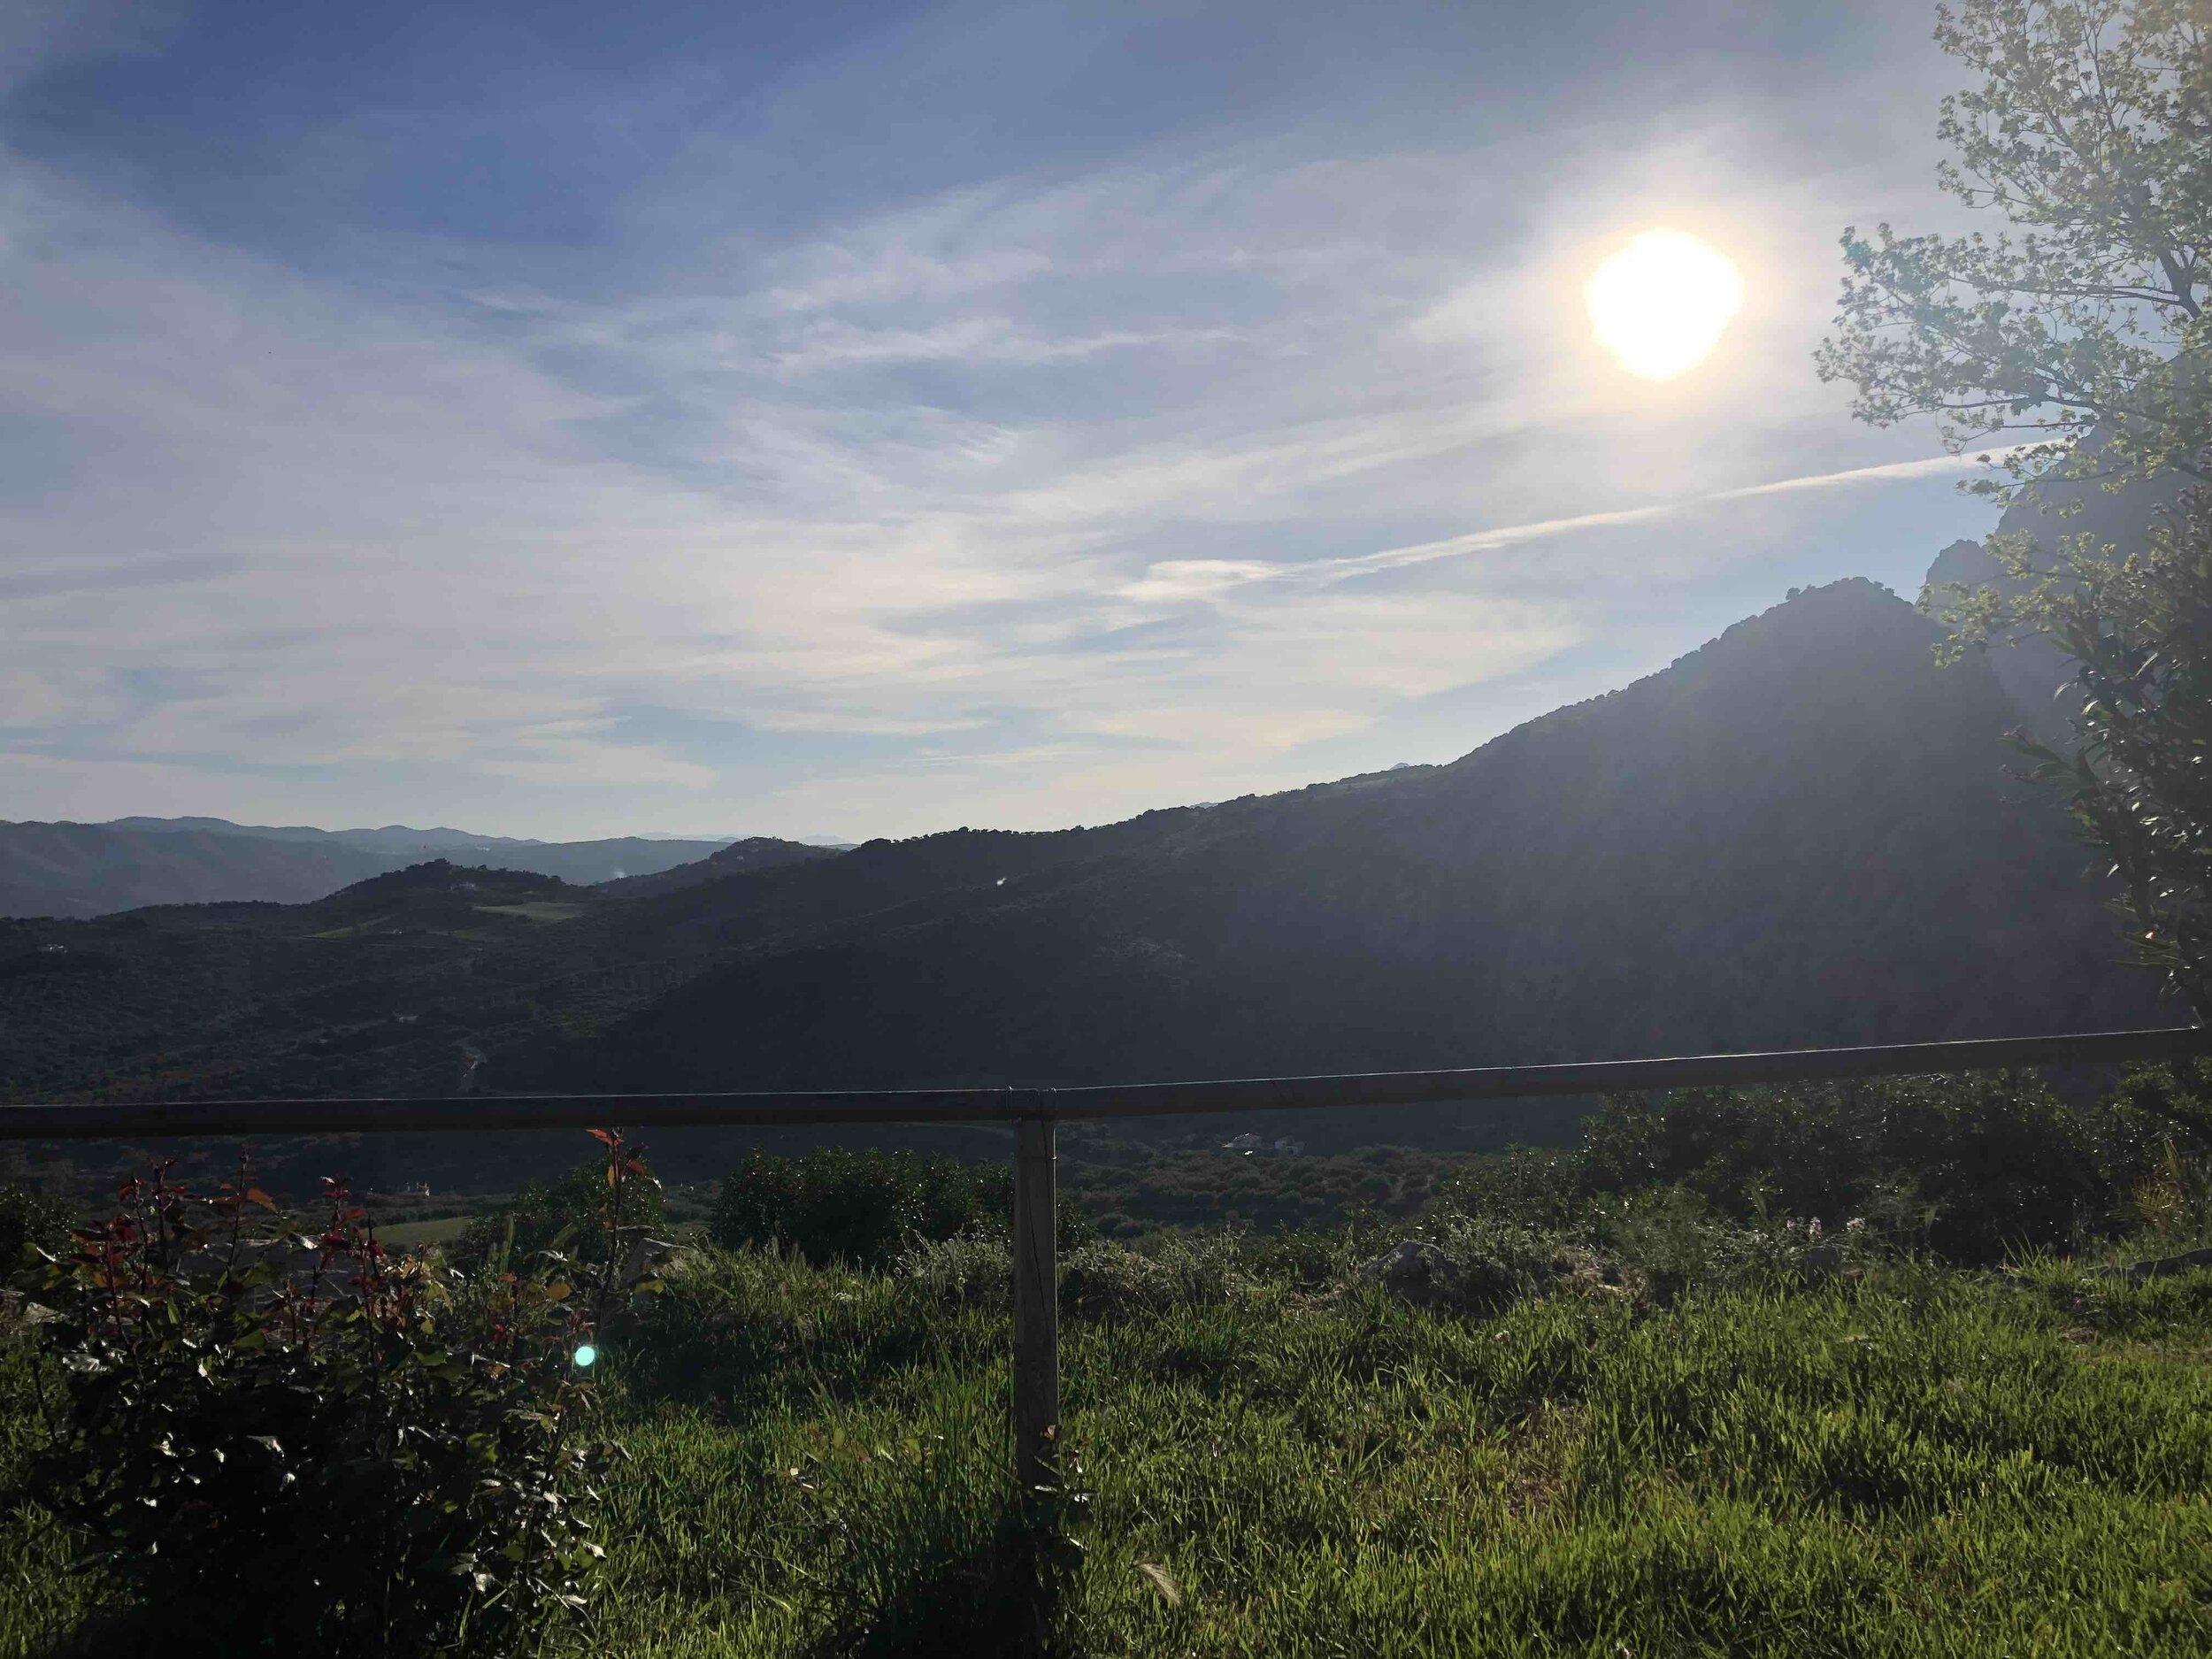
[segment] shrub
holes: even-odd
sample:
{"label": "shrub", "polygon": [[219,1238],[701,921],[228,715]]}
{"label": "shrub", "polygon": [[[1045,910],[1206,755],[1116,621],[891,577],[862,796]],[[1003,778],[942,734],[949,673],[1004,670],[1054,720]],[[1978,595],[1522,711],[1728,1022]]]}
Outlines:
{"label": "shrub", "polygon": [[1886,1249],[1890,1235],[1861,1216],[1827,1223],[1816,1217],[1739,1220],[1715,1214],[1696,1193],[1679,1187],[1647,1190],[1613,1202],[1594,1204],[1586,1220],[1589,1235],[1606,1254],[1629,1265],[1663,1303],[1687,1290],[1732,1291],[1809,1284],[1844,1270],[1866,1267]]}
{"label": "shrub", "polygon": [[1116,1317],[1159,1312],[1171,1308],[1218,1307],[1249,1301],[1262,1287],[1251,1241],[1241,1232],[1225,1231],[1167,1233],[1148,1241],[1142,1248],[1103,1240],[1083,1241],[1064,1256],[1059,1291],[1063,1306],[1080,1314]]}
{"label": "shrub", "polygon": [[65,1248],[73,1215],[73,1207],[60,1198],[24,1186],[0,1187],[0,1273],[15,1268],[27,1248],[35,1247],[51,1252]]}
{"label": "shrub", "polygon": [[1438,1210],[1466,1216],[1486,1216],[1530,1227],[1555,1228],[1568,1225],[1579,1207],[1583,1187],[1584,1159],[1574,1151],[1516,1147],[1502,1154],[1469,1158],[1437,1185],[1430,1202]]}
{"label": "shrub", "polygon": [[1456,1219],[1440,1229],[1439,1242],[1450,1266],[1448,1286],[1442,1287],[1453,1303],[1475,1310],[1492,1311],[1524,1296],[1546,1292],[1570,1270],[1560,1261],[1563,1247],[1555,1236],[1518,1222],[1480,1215]]}
{"label": "shrub", "polygon": [[93,1540],[143,1609],[143,1647],[393,1655],[436,1651],[465,1638],[475,1652],[516,1647],[566,1610],[579,1609],[600,1548],[590,1537],[599,1464],[595,1393],[572,1357],[617,1288],[603,1272],[595,1286],[511,1271],[467,1279],[428,1258],[388,1257],[342,1179],[326,1180],[327,1220],[319,1234],[303,1233],[243,1178],[204,1199],[168,1180],[165,1166],[150,1179],[124,1182],[111,1218],[78,1231],[69,1254],[50,1262],[28,1292],[45,1315],[31,1327],[65,1380],[49,1440],[25,1474],[25,1492]]}
{"label": "shrub", "polygon": [[941,1240],[916,1240],[902,1260],[902,1271],[934,1300],[956,1305],[1002,1311],[1010,1308],[1013,1262],[1010,1239],[1003,1233],[986,1233]]}
{"label": "shrub", "polygon": [[708,1229],[712,1241],[727,1248],[767,1245],[797,1251],[817,1265],[836,1260],[872,1269],[890,1266],[914,1240],[943,1240],[980,1227],[1003,1226],[1011,1211],[1011,1173],[1002,1166],[966,1164],[955,1159],[831,1147],[795,1160],[756,1150],[725,1181]]}
{"label": "shrub", "polygon": [[1722,1215],[1742,1222],[1784,1216],[1835,1223],[1885,1205],[1893,1210],[1909,1188],[1927,1210],[1926,1244],[1955,1261],[1990,1262],[2017,1248],[2062,1248],[2085,1227],[2116,1225],[2128,1184],[2109,1156],[2113,1144],[2097,1115],[2069,1104],[2031,1077],[1979,1076],[1796,1086],[1788,1089],[1691,1090],[1663,1098],[1614,1098],[1587,1128],[1579,1179],[1583,1194],[1630,1194],[1678,1183]]}
{"label": "shrub", "polygon": [[[527,1185],[506,1204],[474,1219],[449,1249],[449,1259],[466,1271],[476,1271],[503,1251],[512,1259],[526,1261],[549,1249],[568,1251],[587,1263],[604,1263],[609,1249],[660,1227],[665,1217],[661,1185],[641,1166],[626,1179],[613,1181],[607,1158],[596,1157],[585,1161],[555,1181]],[[618,1200],[618,1212],[609,1210],[611,1195]],[[642,1156],[639,1148],[626,1148],[634,1159]]]}

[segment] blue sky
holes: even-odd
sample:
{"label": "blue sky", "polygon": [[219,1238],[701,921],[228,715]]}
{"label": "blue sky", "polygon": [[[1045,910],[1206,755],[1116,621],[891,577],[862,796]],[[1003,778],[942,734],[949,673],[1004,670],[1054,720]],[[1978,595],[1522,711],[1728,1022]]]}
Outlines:
{"label": "blue sky", "polygon": [[[1927,430],[1858,427],[1809,363],[1832,306],[1843,224],[1949,222],[1932,183],[1934,99],[1955,84],[1921,0],[1855,4],[267,4],[16,0],[0,14],[0,818],[211,813],[260,822],[443,823],[547,838],[650,831],[904,835],[960,824],[1056,826],[1460,754],[1523,719],[1647,673],[1797,585],[1866,574],[1910,594],[1939,547],[1986,526]],[[1599,259],[1655,225],[1698,234],[1741,267],[1747,304],[1711,360],[1677,381],[1634,380],[1588,338],[1580,285]]]}

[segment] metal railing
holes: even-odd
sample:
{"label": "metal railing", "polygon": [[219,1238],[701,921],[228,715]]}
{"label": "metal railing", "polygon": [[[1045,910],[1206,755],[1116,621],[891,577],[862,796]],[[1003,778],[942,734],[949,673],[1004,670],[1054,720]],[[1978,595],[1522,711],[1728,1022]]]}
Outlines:
{"label": "metal railing", "polygon": [[2035,1037],[1499,1067],[1074,1087],[630,1094],[540,1094],[413,1099],[307,1098],[127,1103],[0,1105],[0,1141],[93,1140],[405,1131],[545,1131],[578,1128],[1012,1122],[1016,1131],[1013,1199],[1014,1461],[1025,1487],[1047,1479],[1059,1413],[1056,1237],[1057,1123],[1141,1117],[1563,1097],[1684,1088],[2172,1059],[2212,1055],[2212,1027],[2174,1027]]}

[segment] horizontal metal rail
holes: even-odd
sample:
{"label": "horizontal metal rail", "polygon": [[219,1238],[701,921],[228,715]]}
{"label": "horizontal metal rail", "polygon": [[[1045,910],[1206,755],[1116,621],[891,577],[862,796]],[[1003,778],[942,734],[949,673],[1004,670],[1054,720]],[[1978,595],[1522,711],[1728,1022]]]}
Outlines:
{"label": "horizontal metal rail", "polygon": [[2032,1037],[1483,1068],[1070,1087],[748,1093],[485,1095],[422,1099],[300,1098],[162,1102],[0,1105],[0,1140],[110,1140],[295,1133],[570,1130],[618,1124],[628,1127],[1104,1120],[1136,1117],[1586,1095],[1663,1089],[2170,1059],[2212,1054],[2212,1027],[2176,1027]]}

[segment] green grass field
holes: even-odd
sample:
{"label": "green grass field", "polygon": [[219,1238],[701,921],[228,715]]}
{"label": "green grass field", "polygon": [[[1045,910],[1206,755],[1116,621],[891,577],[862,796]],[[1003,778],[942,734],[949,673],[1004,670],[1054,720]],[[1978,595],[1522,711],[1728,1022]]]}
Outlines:
{"label": "green grass field", "polygon": [[[1853,1281],[1690,1294],[1663,1309],[1596,1286],[1522,1302],[1489,1318],[1419,1310],[1371,1289],[1308,1290],[1224,1248],[1140,1297],[1071,1310],[1064,1326],[1067,1439],[1080,1465],[1071,1531],[1083,1550],[1058,1604],[1056,1643],[1064,1652],[1130,1655],[2202,1655],[2212,1641],[2212,1271],[2127,1287],[2054,1264],[2005,1277],[1898,1263]],[[700,1250],[680,1267],[648,1328],[607,1342],[613,1411],[626,1448],[603,1524],[610,1565],[592,1613],[565,1649],[660,1659],[683,1655],[1011,1652],[1033,1633],[1033,1610],[1013,1589],[1014,1503],[1003,1483],[1008,1321],[972,1287]],[[0,1544],[0,1655],[50,1652],[99,1585],[57,1571],[69,1551],[27,1506]],[[19,1353],[10,1378],[12,1446],[36,1432]]]}
{"label": "green grass field", "polygon": [[427,1244],[449,1242],[465,1232],[473,1217],[464,1215],[382,1225],[378,1230],[379,1238],[391,1248],[411,1249]]}
{"label": "green grass field", "polygon": [[482,913],[516,917],[539,923],[556,923],[572,919],[583,913],[585,906],[580,903],[546,901],[503,905],[475,905],[474,909]]}

